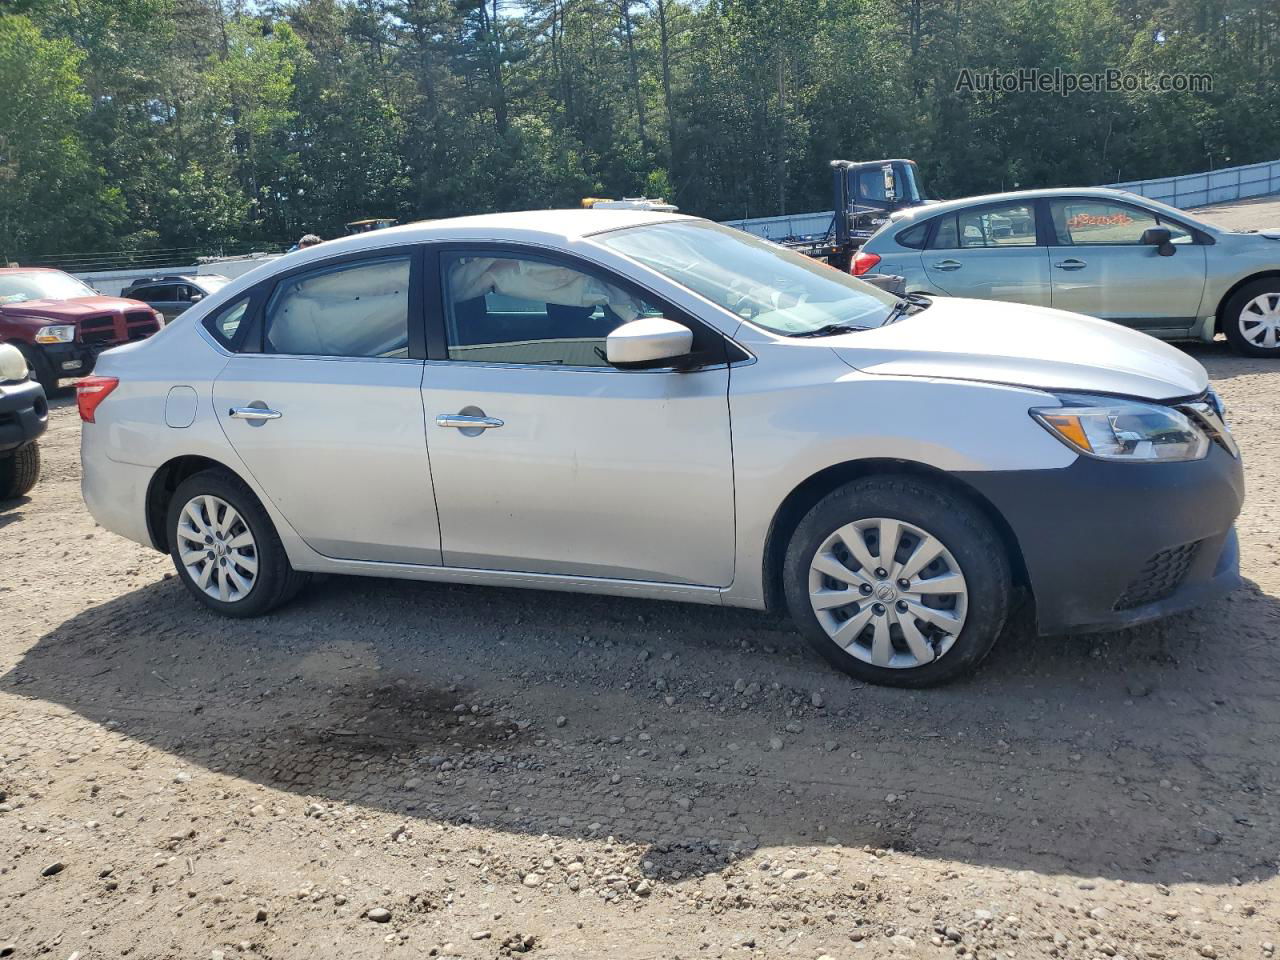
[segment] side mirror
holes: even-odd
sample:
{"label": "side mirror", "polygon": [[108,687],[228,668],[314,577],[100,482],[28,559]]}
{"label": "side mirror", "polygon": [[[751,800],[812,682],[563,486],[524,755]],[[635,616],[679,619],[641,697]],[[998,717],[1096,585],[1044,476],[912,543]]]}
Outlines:
{"label": "side mirror", "polygon": [[193,303],[199,301],[203,299],[204,295],[203,293],[192,291],[189,296],[189,301]]}
{"label": "side mirror", "polygon": [[1172,243],[1170,230],[1162,227],[1154,227],[1145,230],[1138,241],[1142,245],[1157,246],[1157,253],[1161,256],[1171,256],[1176,253],[1176,249]]}
{"label": "side mirror", "polygon": [[677,360],[688,355],[692,349],[693,333],[689,328],[661,317],[645,317],[623,324],[607,335],[605,347],[606,359],[611,365],[623,369],[643,369],[670,366]]}

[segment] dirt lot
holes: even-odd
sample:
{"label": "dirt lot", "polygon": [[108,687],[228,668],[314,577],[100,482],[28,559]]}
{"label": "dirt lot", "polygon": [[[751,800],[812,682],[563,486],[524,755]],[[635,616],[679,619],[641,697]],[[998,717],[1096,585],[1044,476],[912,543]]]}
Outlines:
{"label": "dirt lot", "polygon": [[596,597],[372,580],[326,579],[274,617],[246,623],[215,618],[194,605],[163,557],[95,528],[78,496],[78,421],[69,399],[58,402],[46,444],[46,475],[29,499],[0,506],[0,957],[378,957],[695,958],[708,957],[1265,958],[1280,940],[1280,553],[1280,442],[1275,431],[1280,369],[1230,356],[1222,344],[1194,349],[1226,399],[1245,450],[1250,494],[1240,525],[1246,586],[1224,602],[1172,621],[1117,635],[1030,640],[1011,632],[973,680],[921,694],[859,686],[821,664],[783,621],[748,612]]}

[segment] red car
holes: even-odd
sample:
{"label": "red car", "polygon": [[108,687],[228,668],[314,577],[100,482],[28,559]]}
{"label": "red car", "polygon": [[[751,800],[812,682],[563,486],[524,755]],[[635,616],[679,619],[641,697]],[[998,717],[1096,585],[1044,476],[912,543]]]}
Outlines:
{"label": "red car", "polygon": [[163,316],[140,301],[102,296],[81,281],[55,268],[0,268],[0,343],[12,343],[24,354],[32,371],[47,393],[52,394],[62,377],[79,377],[90,373],[101,350],[153,335],[163,324]]}

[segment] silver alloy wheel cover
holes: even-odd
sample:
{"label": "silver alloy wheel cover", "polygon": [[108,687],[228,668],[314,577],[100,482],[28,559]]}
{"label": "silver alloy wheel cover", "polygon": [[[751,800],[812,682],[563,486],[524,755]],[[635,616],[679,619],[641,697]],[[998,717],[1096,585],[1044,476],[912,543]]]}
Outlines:
{"label": "silver alloy wheel cover", "polygon": [[189,499],[180,512],[176,530],[179,558],[192,582],[208,596],[225,603],[233,603],[244,599],[252,590],[258,576],[258,554],[254,537],[248,525],[235,508],[217,496],[205,494]]}
{"label": "silver alloy wheel cover", "polygon": [[1244,339],[1255,346],[1266,349],[1274,349],[1280,346],[1280,292],[1268,292],[1255,297],[1244,306],[1238,319],[1240,332]]}
{"label": "silver alloy wheel cover", "polygon": [[936,538],[916,525],[890,518],[868,518],[845,524],[826,538],[812,557],[808,586],[811,606],[818,621],[831,640],[849,655],[874,666],[899,670],[920,667],[941,658],[950,650],[964,627],[969,596],[963,572],[951,552]]}

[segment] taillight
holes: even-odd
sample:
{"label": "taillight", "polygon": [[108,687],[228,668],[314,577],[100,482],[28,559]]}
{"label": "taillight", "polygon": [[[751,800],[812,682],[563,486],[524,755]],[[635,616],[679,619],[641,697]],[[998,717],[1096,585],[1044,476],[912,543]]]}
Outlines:
{"label": "taillight", "polygon": [[89,376],[78,381],[76,385],[77,405],[80,417],[85,422],[91,423],[95,422],[95,410],[120,383],[117,377]]}
{"label": "taillight", "polygon": [[880,256],[875,254],[859,251],[854,257],[852,261],[850,271],[853,276],[860,276],[866,273],[876,266],[881,260]]}

